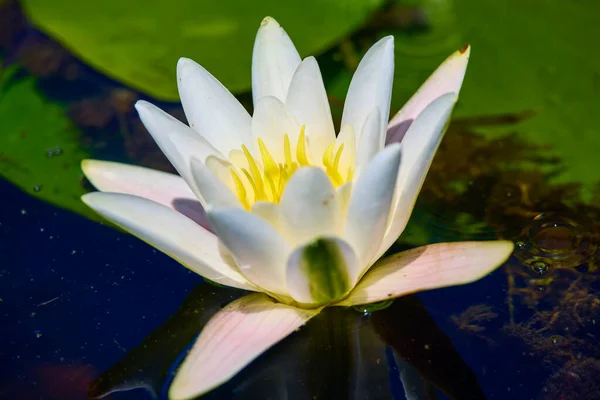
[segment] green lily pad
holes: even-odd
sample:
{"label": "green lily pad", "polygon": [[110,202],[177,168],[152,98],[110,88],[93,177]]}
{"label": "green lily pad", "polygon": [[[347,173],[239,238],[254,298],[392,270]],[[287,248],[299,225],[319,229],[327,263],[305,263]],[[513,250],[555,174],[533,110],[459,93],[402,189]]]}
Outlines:
{"label": "green lily pad", "polygon": [[288,1],[270,0],[255,1],[241,0],[218,1],[208,0],[154,1],[136,0],[127,1],[115,0],[93,1],[65,0],[24,0],[22,3],[30,19],[41,29],[55,38],[85,61],[102,72],[156,98],[163,100],[177,100],[175,69],[178,58],[184,56],[199,62],[233,92],[245,91],[250,87],[251,54],[255,35],[260,22],[267,15],[273,16],[283,25],[303,56],[321,52],[359,25],[383,0],[292,0]]}
{"label": "green lily pad", "polygon": [[32,195],[48,202],[84,215],[90,218],[97,219],[94,213],[80,201],[80,196],[85,193],[80,166],[81,159],[89,157],[88,153],[81,149],[79,143],[79,133],[71,124],[66,115],[64,107],[47,99],[37,91],[35,79],[31,77],[15,78],[16,66],[12,66],[0,73],[0,177],[6,179]]}
{"label": "green lily pad", "polygon": [[[401,106],[444,58],[466,43],[472,44],[471,59],[455,116],[498,115],[532,111],[536,114],[515,127],[520,136],[534,143],[551,146],[553,153],[562,159],[565,168],[556,178],[556,182],[579,182],[589,186],[600,179],[600,171],[595,167],[600,147],[600,119],[596,118],[597,99],[600,88],[600,53],[596,51],[600,30],[598,22],[598,3],[592,0],[565,3],[527,0],[482,1],[460,0],[445,3],[435,0],[420,0],[415,3],[424,8],[431,28],[419,34],[396,32],[396,74],[393,110]],[[506,131],[489,128],[481,128],[481,133],[492,138]]]}

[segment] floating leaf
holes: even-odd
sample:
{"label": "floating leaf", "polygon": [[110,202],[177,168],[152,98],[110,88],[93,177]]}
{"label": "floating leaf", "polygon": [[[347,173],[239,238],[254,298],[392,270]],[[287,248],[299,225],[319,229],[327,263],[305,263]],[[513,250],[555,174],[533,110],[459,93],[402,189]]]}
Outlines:
{"label": "floating leaf", "polygon": [[23,5],[32,22],[66,46],[88,63],[102,72],[150,95],[163,100],[177,100],[175,69],[178,58],[184,56],[199,62],[233,92],[245,91],[250,87],[251,52],[256,31],[263,17],[271,15],[282,24],[303,56],[321,52],[359,25],[383,0],[297,0],[289,1],[267,0],[258,1],[238,0],[215,1],[211,0],[183,0],[176,2],[134,0],[130,1],[112,0],[84,2],[76,0],[24,0]]}
{"label": "floating leaf", "polygon": [[97,218],[79,199],[85,192],[82,182],[82,175],[79,161],[89,155],[79,147],[79,133],[70,123],[66,116],[64,107],[47,99],[37,91],[35,79],[29,77],[15,78],[17,67],[12,66],[0,73],[0,177],[4,178],[36,197],[95,219]]}
{"label": "floating leaf", "polygon": [[[592,184],[600,179],[600,173],[589,165],[596,164],[597,154],[600,150],[600,121],[596,116],[597,95],[600,89],[600,53],[595,50],[600,32],[597,2],[590,0],[571,2],[567,5],[559,2],[543,2],[528,0],[485,1],[455,0],[451,2],[442,2],[435,0],[420,0],[416,2],[425,9],[430,29],[418,34],[396,33],[396,74],[393,110],[401,106],[444,58],[466,43],[472,44],[471,59],[455,116],[498,115],[534,111],[536,115],[519,124],[516,129],[521,136],[535,143],[553,146],[556,154],[564,161],[565,169],[556,181]],[[480,131],[492,139],[506,129],[495,130],[488,127]]]}

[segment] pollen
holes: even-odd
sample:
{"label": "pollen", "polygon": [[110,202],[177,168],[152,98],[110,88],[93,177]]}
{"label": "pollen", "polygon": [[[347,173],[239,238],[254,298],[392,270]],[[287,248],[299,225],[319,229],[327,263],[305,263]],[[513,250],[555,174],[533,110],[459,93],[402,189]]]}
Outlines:
{"label": "pollen", "polygon": [[286,133],[283,138],[283,156],[281,162],[277,162],[261,138],[257,138],[257,147],[259,156],[254,156],[244,144],[242,150],[245,166],[231,166],[230,172],[235,192],[241,203],[246,209],[250,210],[253,204],[260,201],[279,203],[283,192],[287,183],[295,172],[300,168],[308,166],[316,166],[322,168],[329,177],[335,187],[352,180],[353,174],[353,167],[347,167],[345,171],[341,171],[340,162],[344,148],[344,144],[337,146],[333,143],[327,148],[321,159],[321,163],[314,162],[308,146],[305,131],[305,126],[301,126],[294,152],[291,145],[290,136]]}

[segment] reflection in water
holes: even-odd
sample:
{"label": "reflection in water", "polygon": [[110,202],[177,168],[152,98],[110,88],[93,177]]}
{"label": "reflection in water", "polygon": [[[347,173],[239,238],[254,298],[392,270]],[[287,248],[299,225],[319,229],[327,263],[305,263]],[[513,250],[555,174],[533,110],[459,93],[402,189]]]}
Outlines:
{"label": "reflection in water", "polygon": [[[317,399],[349,399],[358,400],[366,398],[424,400],[435,399],[434,386],[453,399],[485,399],[472,371],[462,360],[449,339],[441,331],[416,297],[409,296],[398,300],[388,308],[370,314],[339,307],[327,309],[298,331],[259,358],[227,384],[203,397],[207,399],[270,399],[274,400]],[[236,291],[202,284],[189,295],[180,309],[109,370],[103,373],[89,388],[89,395],[97,399],[114,392],[142,388],[147,390],[153,398],[166,398],[166,390],[178,363],[182,361],[184,353],[203,326],[216,311],[234,298]]]}
{"label": "reflection in water", "polygon": [[97,398],[103,397],[113,392],[124,391],[141,388],[146,389],[154,399],[159,396],[165,381],[170,380],[171,366],[196,336],[212,315],[225,305],[240,295],[240,291],[235,289],[221,288],[216,288],[208,284],[202,284],[191,292],[177,312],[172,315],[160,326],[148,336],[144,340],[140,345],[128,352],[126,357],[100,376],[89,388],[88,393],[90,397]]}
{"label": "reflection in water", "polygon": [[[474,372],[468,367],[454,347],[451,341],[438,327],[421,302],[415,296],[408,296],[396,300],[393,305],[386,309],[372,315],[372,323],[378,335],[393,348],[398,358],[411,365],[426,379],[437,387],[452,399],[482,399],[486,398],[476,379]],[[413,371],[409,370],[405,372],[406,379],[414,375]]]}

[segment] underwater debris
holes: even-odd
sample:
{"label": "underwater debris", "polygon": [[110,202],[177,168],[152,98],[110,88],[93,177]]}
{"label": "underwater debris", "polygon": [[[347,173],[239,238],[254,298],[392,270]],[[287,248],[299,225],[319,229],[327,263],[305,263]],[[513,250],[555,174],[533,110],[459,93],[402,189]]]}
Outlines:
{"label": "underwater debris", "polygon": [[71,104],[68,111],[69,116],[75,124],[82,128],[86,128],[90,127],[95,128],[104,128],[110,123],[114,116],[114,113],[109,104],[103,98],[86,98]]}
{"label": "underwater debris", "polygon": [[470,334],[474,334],[490,343],[494,341],[482,334],[487,328],[482,324],[491,321],[497,318],[498,314],[492,311],[492,307],[490,305],[482,304],[477,304],[469,307],[461,313],[457,315],[452,315],[450,318],[452,322],[456,325],[459,330]]}
{"label": "underwater debris", "polygon": [[[582,185],[569,183],[552,183],[552,177],[561,170],[561,159],[547,154],[548,147],[536,146],[522,140],[515,130],[492,142],[476,132],[476,127],[481,125],[509,125],[528,117],[527,113],[513,115],[455,120],[439,149],[418,201],[417,209],[427,213],[427,218],[420,218],[418,222],[426,221],[426,229],[438,240],[487,237],[512,239],[516,244],[514,256],[504,267],[508,285],[507,296],[508,320],[500,332],[522,342],[533,356],[539,357],[546,365],[558,371],[547,382],[541,398],[549,400],[573,398],[575,392],[588,399],[587,391],[598,393],[597,386],[600,326],[597,320],[600,310],[600,254],[598,250],[600,225],[600,181],[586,201]],[[450,319],[459,330],[485,339],[496,332],[490,331],[494,320],[490,305],[473,305]],[[574,390],[566,391],[571,384]]]}
{"label": "underwater debris", "polygon": [[504,328],[505,333],[520,338],[529,348],[546,362],[553,365],[558,365],[562,362],[573,362],[588,357],[600,357],[600,351],[595,344],[600,333],[600,326],[597,322],[600,309],[600,300],[597,296],[597,278],[591,280],[583,274],[571,281],[570,285],[565,288],[565,280],[569,279],[562,275],[566,275],[565,270],[557,272],[552,282],[553,296],[535,296],[534,302],[528,295],[533,292],[523,289],[513,294],[518,295],[533,312],[524,322],[507,324]]}
{"label": "underwater debris", "polygon": [[540,400],[559,400],[579,398],[592,399],[600,399],[600,381],[598,378],[600,375],[600,360],[589,358],[566,363],[563,367],[549,378],[542,390],[539,396]]}

